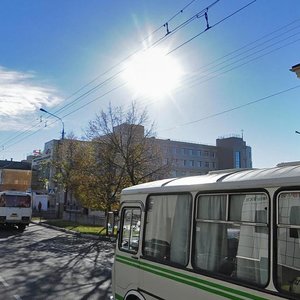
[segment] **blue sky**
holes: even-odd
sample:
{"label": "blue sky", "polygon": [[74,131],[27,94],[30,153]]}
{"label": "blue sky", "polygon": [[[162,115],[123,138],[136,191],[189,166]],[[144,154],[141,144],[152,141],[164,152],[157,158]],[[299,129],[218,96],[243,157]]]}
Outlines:
{"label": "blue sky", "polygon": [[[59,138],[62,125],[59,121],[40,112],[41,107],[63,119],[66,133],[72,132],[79,137],[97,112],[107,108],[109,102],[116,106],[121,104],[125,109],[134,100],[148,111],[150,119],[155,122],[157,137],[215,145],[217,137],[243,134],[245,140],[252,149],[253,167],[271,167],[281,162],[300,160],[300,135],[295,134],[295,130],[300,130],[300,80],[289,69],[300,62],[300,0],[257,0],[242,10],[238,10],[253,1],[235,0],[207,1],[203,0],[171,1],[118,0],[114,1],[84,0],[1,0],[0,8],[0,159],[22,160],[35,149],[43,149],[45,141]],[[158,96],[140,94],[125,84],[124,77],[116,75],[124,68],[124,59],[158,41],[160,49],[167,49],[168,56],[178,63],[182,69],[180,84],[170,94]],[[175,32],[177,27],[213,3],[208,12],[208,22],[211,28],[205,32],[206,22],[203,14]],[[166,27],[161,26],[167,22],[171,34],[165,37]],[[94,89],[98,85],[111,77],[115,78]],[[92,89],[92,93],[79,99]]]}

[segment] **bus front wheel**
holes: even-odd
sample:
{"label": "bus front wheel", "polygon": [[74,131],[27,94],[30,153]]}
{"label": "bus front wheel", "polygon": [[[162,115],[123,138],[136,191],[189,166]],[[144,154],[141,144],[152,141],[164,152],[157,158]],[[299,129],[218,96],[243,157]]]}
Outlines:
{"label": "bus front wheel", "polygon": [[139,300],[139,298],[137,296],[131,295],[127,297],[126,300]]}
{"label": "bus front wheel", "polygon": [[144,296],[143,298],[139,293],[135,292],[133,294],[127,295],[125,299],[128,300],[144,300]]}
{"label": "bus front wheel", "polygon": [[20,231],[24,231],[26,227],[26,225],[24,224],[19,224],[18,227],[19,232]]}

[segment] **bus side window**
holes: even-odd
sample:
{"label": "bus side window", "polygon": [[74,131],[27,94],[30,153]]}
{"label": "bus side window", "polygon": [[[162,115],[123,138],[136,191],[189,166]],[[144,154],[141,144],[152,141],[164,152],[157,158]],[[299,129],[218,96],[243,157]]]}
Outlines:
{"label": "bus side window", "polygon": [[195,255],[193,263],[197,269],[208,271],[214,274],[220,274],[239,280],[262,286],[266,284],[268,280],[268,217],[267,213],[268,209],[268,199],[264,193],[244,193],[242,194],[234,194],[227,196],[227,194],[208,194],[199,195],[197,199],[196,224],[196,230],[194,246],[195,251]]}
{"label": "bus side window", "polygon": [[191,214],[192,197],[188,194],[167,194],[165,195],[156,195],[150,196],[147,200],[147,212],[143,250],[143,254],[148,258],[152,258],[161,262],[177,264],[183,266],[185,266],[188,262],[189,238]]}
{"label": "bus side window", "polygon": [[278,288],[285,293],[296,294],[298,299],[300,292],[300,244],[299,240],[300,236],[300,220],[299,216],[300,212],[300,191],[290,191],[279,193],[278,200],[278,215],[277,238],[277,280]]}
{"label": "bus side window", "polygon": [[140,225],[141,211],[139,208],[124,208],[122,212],[122,223],[120,227],[120,241],[119,246],[121,250],[137,253],[139,244],[140,229]]}
{"label": "bus side window", "polygon": [[[300,225],[300,217],[299,219],[300,213],[300,206],[293,206],[291,207],[290,216],[290,224],[295,225]],[[290,237],[293,238],[300,238],[299,233],[297,228],[290,228]]]}

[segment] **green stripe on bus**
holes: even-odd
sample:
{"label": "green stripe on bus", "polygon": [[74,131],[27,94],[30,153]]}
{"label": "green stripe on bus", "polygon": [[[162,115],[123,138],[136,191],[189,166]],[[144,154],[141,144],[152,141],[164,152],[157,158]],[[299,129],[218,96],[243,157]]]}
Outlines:
{"label": "green stripe on bus", "polygon": [[[122,263],[124,263],[133,267],[139,268],[145,271],[173,280],[207,291],[233,300],[239,300],[243,299],[236,296],[246,297],[250,299],[259,300],[268,300],[262,297],[253,295],[249,293],[234,289],[218,284],[214,283],[188,275],[184,274],[168,269],[161,267],[155,266],[151,264],[134,260],[123,256],[117,255],[116,260]],[[234,293],[236,295],[230,295]]]}
{"label": "green stripe on bus", "polygon": [[118,300],[123,300],[124,299],[121,295],[117,294],[115,294],[115,299]]}
{"label": "green stripe on bus", "polygon": [[[179,278],[175,277],[171,274],[165,274],[160,271],[153,269],[141,266],[140,265],[140,269],[147,271],[156,275],[164,277],[185,284],[204,290],[211,293],[216,294],[223,297],[234,300],[244,300],[244,299],[234,295],[228,294],[227,293],[220,290],[216,290],[210,287],[203,285],[200,283],[195,282],[191,282],[183,278]],[[128,261],[122,261],[122,259],[117,261],[136,267],[138,267],[138,266],[128,263]],[[231,292],[233,291],[232,289]]]}

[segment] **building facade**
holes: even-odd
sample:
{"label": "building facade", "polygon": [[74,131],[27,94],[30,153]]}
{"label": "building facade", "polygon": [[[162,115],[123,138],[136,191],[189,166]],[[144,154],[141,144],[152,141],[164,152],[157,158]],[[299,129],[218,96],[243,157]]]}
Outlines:
{"label": "building facade", "polygon": [[[67,166],[72,159],[72,153],[75,147],[81,145],[84,152],[85,147],[84,145],[90,142],[67,139],[62,140],[52,140],[45,143],[44,149],[40,155],[33,158],[32,163],[33,180],[32,181],[32,189],[33,193],[41,195],[45,194],[48,195],[48,210],[55,213],[56,217],[62,217],[64,211],[69,211],[78,212],[82,210],[81,206],[75,198],[71,189],[68,188],[67,180],[62,180],[61,176],[69,177],[66,170],[62,170],[63,166]],[[61,180],[56,180],[58,175]]]}
{"label": "building facade", "polygon": [[31,188],[31,177],[32,179],[31,163],[27,162],[18,162],[14,161],[0,160],[0,191],[8,190],[25,191],[29,191]]}
{"label": "building facade", "polygon": [[218,150],[218,156],[219,162],[218,169],[242,168],[252,168],[252,158],[251,147],[247,146],[245,141],[241,137],[235,136],[231,136],[233,137],[222,138],[216,139],[216,146]]}
{"label": "building facade", "polygon": [[[247,146],[242,137],[236,136],[222,138],[218,138],[215,145],[209,145],[171,140],[169,139],[158,139],[153,137],[149,138],[149,143],[155,143],[161,151],[162,163],[168,165],[169,174],[165,177],[169,178],[189,176],[205,174],[211,171],[224,169],[241,168],[252,168],[251,147]],[[72,141],[64,138],[64,140],[52,140],[46,143],[43,151],[41,155],[33,159],[32,164],[32,168],[35,175],[42,171],[44,179],[43,186],[44,191],[39,190],[42,188],[35,184],[35,188],[40,192],[48,193],[49,208],[57,211],[60,217],[63,211],[79,211],[83,208],[77,203],[71,193],[66,192],[62,186],[57,184],[54,179],[56,170],[52,162],[64,156],[58,149],[68,149],[65,146]],[[142,125],[136,128],[139,136],[144,134],[144,129]],[[84,144],[90,142],[73,140],[72,142]],[[119,132],[123,130],[122,126],[115,129]],[[33,186],[37,181],[33,180]]]}
{"label": "building facade", "polygon": [[252,168],[252,158],[251,147],[246,145],[246,143],[242,137],[236,136],[226,137],[216,139],[216,146],[194,143],[169,140],[155,139],[155,140],[161,147],[163,155],[163,163],[169,164],[171,165],[169,177],[181,177],[205,174],[210,171],[226,169],[241,168]]}

